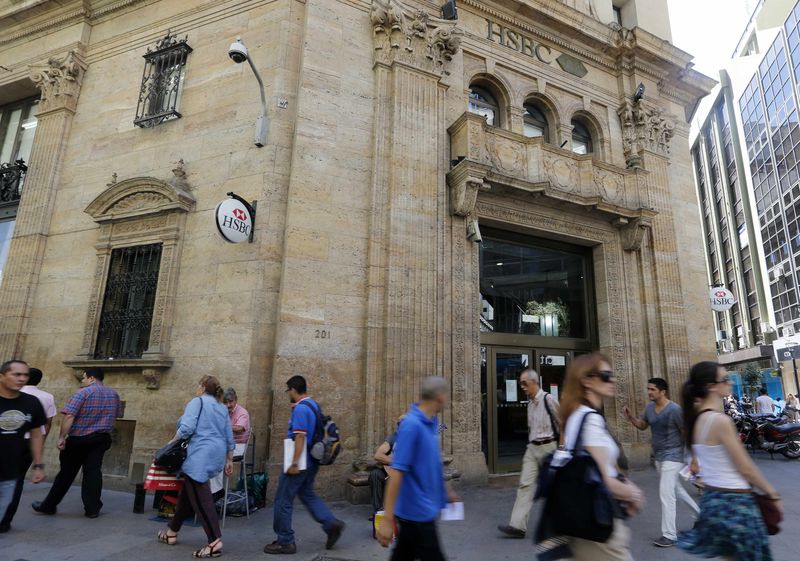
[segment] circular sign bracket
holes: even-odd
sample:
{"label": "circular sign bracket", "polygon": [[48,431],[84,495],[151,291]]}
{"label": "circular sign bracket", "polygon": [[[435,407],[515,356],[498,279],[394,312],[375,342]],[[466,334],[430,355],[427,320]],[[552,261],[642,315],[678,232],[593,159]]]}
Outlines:
{"label": "circular sign bracket", "polygon": [[233,192],[228,192],[227,195],[243,204],[250,214],[252,225],[248,238],[248,243],[253,243],[254,236],[256,215],[257,207],[257,201],[252,201],[252,203],[249,202],[242,197],[237,194]]}

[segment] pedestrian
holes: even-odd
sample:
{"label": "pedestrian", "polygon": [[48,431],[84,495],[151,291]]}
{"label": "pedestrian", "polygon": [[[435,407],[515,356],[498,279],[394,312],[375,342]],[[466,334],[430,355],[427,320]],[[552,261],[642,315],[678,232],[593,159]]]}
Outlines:
{"label": "pedestrian", "polygon": [[82,470],[81,496],[84,508],[84,513],[87,518],[97,518],[103,505],[101,500],[102,486],[102,459],[111,444],[111,432],[114,427],[116,419],[121,415],[121,402],[117,392],[103,384],[104,370],[92,367],[82,372],[81,387],[69,400],[61,412],[63,416],[57,446],[60,451],[60,469],[46,498],[42,501],[32,502],[32,509],[42,514],[52,515],[56,513],[58,505],[66,494],[77,475],[78,471]]}
{"label": "pedestrian", "polygon": [[[285,473],[281,473],[274,503],[273,526],[277,539],[263,548],[266,554],[293,554],[297,551],[292,523],[293,504],[295,497],[299,497],[315,521],[319,523],[327,536],[325,548],[330,550],[339,539],[345,527],[345,523],[335,518],[329,508],[314,491],[315,478],[319,469],[319,462],[309,454],[316,431],[320,407],[307,393],[307,384],[304,377],[295,374],[286,382],[288,395],[292,409],[286,438],[294,439],[294,455],[290,466]],[[302,454],[305,454],[306,470],[300,470],[299,466]]]}
{"label": "pedestrian", "polygon": [[756,414],[767,414],[772,415],[774,411],[774,404],[772,398],[770,398],[765,388],[761,388],[759,397],[756,400]]}
{"label": "pedestrian", "polygon": [[539,374],[534,370],[528,367],[519,374],[519,383],[528,399],[527,407],[528,443],[524,457],[515,501],[508,525],[497,526],[501,532],[513,538],[525,538],[529,515],[533,503],[540,466],[545,457],[557,448],[559,434],[558,425],[559,405],[556,398],[541,388]]}
{"label": "pedestrian", "polygon": [[723,413],[722,397],[730,392],[731,380],[724,367],[717,363],[708,361],[695,364],[683,389],[684,428],[687,440],[699,462],[700,471],[705,487],[700,503],[699,517],[691,530],[679,534],[678,547],[704,558],[719,557],[734,561],[769,561],[773,559],[770,549],[766,527],[752,493],[754,487],[774,501],[778,510],[783,511],[783,505],[775,488],[767,481],[748,454],[739,438],[734,422]]}
{"label": "pedestrian", "polygon": [[786,403],[780,395],[773,401],[774,407],[774,415],[781,416],[786,406]]}
{"label": "pedestrian", "polygon": [[392,462],[393,452],[397,436],[397,430],[404,416],[400,416],[396,423],[395,429],[391,434],[386,436],[385,440],[378,447],[373,456],[376,462],[376,467],[369,472],[369,482],[373,514],[383,508],[385,484],[388,477],[388,473],[386,469]]}
{"label": "pedestrian", "polygon": [[[46,419],[44,426],[40,427],[42,435],[42,445],[43,447],[52,425],[52,419],[57,413],[54,397],[49,393],[38,388],[43,376],[42,370],[36,368],[29,368],[28,383],[22,388],[21,392],[36,397],[42,405]],[[32,462],[32,457],[27,455],[20,467],[19,477],[17,481],[13,498],[0,522],[0,533],[8,531],[19,504],[23,490],[25,477]]]}
{"label": "pedestrian", "polygon": [[[233,453],[233,458],[237,460],[245,455],[251,431],[250,415],[248,411],[238,403],[238,397],[235,389],[231,387],[226,389],[222,396],[222,402],[226,407],[228,411],[232,429],[235,446]],[[222,492],[224,484],[222,471],[221,471],[210,480],[210,487],[212,494],[216,495]]]}
{"label": "pedestrian", "polygon": [[800,409],[800,402],[797,397],[792,394],[788,394],[786,402],[786,412],[791,422],[797,422],[799,417],[798,412]]}
{"label": "pedestrian", "polygon": [[[0,365],[0,430],[0,492],[0,512],[5,513],[13,500],[17,483],[20,475],[24,476],[32,460],[33,464],[32,483],[36,484],[43,480],[45,476],[42,454],[44,438],[40,428],[45,425],[47,419],[43,407],[38,399],[21,391],[29,379],[29,368],[25,362],[18,360],[9,360]],[[3,525],[0,532],[10,531],[10,517],[8,523]],[[30,437],[26,439],[26,433],[30,433]]]}
{"label": "pedestrian", "polygon": [[439,443],[439,425],[437,417],[443,410],[448,400],[449,389],[447,381],[443,377],[431,376],[420,382],[419,402],[411,406],[399,428],[394,457],[390,466],[384,504],[384,515],[378,528],[377,537],[382,546],[387,547],[391,542],[397,526],[397,539],[390,561],[443,561],[445,558],[441,550],[436,527],[436,520],[447,503],[461,500],[445,482]]}
{"label": "pedestrian", "polygon": [[226,475],[231,476],[234,440],[227,408],[220,403],[223,392],[218,380],[213,376],[202,376],[196,389],[196,395],[187,405],[178,423],[176,434],[170,442],[175,442],[182,439],[189,439],[186,459],[180,469],[183,485],[178,497],[175,513],[167,527],[158,533],[159,542],[169,545],[175,545],[183,523],[187,518],[197,515],[207,536],[207,545],[193,552],[193,558],[209,558],[219,556],[223,548],[220,526],[209,485],[209,478],[223,470]]}
{"label": "pedestrian", "polygon": [[596,542],[574,537],[569,539],[569,546],[572,551],[574,561],[632,561],[630,550],[630,532],[621,515],[633,516],[641,511],[644,505],[644,496],[641,490],[621,474],[617,461],[620,454],[619,445],[609,431],[602,413],[603,400],[613,398],[615,393],[615,375],[611,369],[610,362],[604,355],[596,352],[576,357],[569,363],[561,396],[560,412],[564,433],[564,442],[577,442],[579,427],[583,424],[580,436],[581,445],[595,460],[610,493],[620,504],[620,512],[615,516],[612,534],[606,542]]}
{"label": "pedestrian", "polygon": [[676,498],[680,497],[695,513],[699,512],[699,507],[684,488],[679,477],[680,472],[685,466],[685,450],[683,434],[683,419],[681,407],[668,398],[668,385],[665,379],[656,377],[648,380],[647,390],[649,402],[642,417],[635,417],[626,405],[623,410],[625,416],[637,429],[644,431],[649,427],[652,432],[652,445],[656,468],[660,475],[659,492],[661,504],[661,537],[652,541],[653,545],[660,547],[670,547],[675,545],[677,539],[676,520]]}

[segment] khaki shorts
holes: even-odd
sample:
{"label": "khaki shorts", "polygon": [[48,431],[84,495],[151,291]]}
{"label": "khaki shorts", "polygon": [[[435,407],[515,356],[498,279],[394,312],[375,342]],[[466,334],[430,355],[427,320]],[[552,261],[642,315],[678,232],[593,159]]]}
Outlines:
{"label": "khaki shorts", "polygon": [[613,532],[609,539],[604,543],[595,542],[578,538],[573,538],[570,543],[573,554],[572,561],[632,561],[632,557],[629,550],[630,538],[630,530],[621,519],[615,519]]}

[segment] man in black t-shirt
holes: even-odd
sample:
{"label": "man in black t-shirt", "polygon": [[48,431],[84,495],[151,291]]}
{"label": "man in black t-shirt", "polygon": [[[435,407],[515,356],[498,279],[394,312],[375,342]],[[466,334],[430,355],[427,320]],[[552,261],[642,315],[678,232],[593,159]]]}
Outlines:
{"label": "man in black t-shirt", "polygon": [[[20,392],[21,388],[27,384],[29,377],[28,365],[24,361],[12,360],[0,364],[0,448],[3,452],[0,456],[0,513],[5,513],[13,497],[15,486],[23,466],[27,465],[27,457],[33,457],[33,473],[31,479],[32,483],[38,483],[45,478],[44,465],[42,461],[43,436],[40,429],[47,421],[44,410],[36,397]],[[0,531],[7,532],[10,526],[4,526]],[[25,438],[26,433],[30,433],[30,439]]]}

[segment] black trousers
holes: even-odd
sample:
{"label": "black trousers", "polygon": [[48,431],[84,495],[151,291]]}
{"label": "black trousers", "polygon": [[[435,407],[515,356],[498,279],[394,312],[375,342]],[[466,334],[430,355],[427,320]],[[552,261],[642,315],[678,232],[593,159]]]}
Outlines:
{"label": "black trousers", "polygon": [[383,506],[385,486],[387,475],[385,470],[381,467],[377,467],[369,472],[369,478],[368,478],[371,496],[371,500],[373,512],[376,512],[382,510]]}
{"label": "black trousers", "polygon": [[26,451],[21,461],[20,470],[12,500],[7,509],[0,523],[0,526],[10,526],[10,525],[17,510],[20,502],[25,480],[26,474],[32,463],[32,458],[28,449]]}
{"label": "black trousers", "polygon": [[54,510],[61,501],[68,491],[79,471],[83,471],[81,494],[85,512],[89,514],[98,513],[102,507],[101,495],[102,489],[102,461],[105,453],[111,446],[111,437],[109,433],[94,433],[89,435],[67,438],[65,448],[60,453],[60,470],[56,476],[50,491],[42,504],[43,510]]}
{"label": "black trousers", "polygon": [[184,484],[180,492],[175,513],[168,526],[174,532],[179,532],[185,519],[196,513],[206,533],[209,544],[221,537],[219,520],[210,488],[209,482],[198,483],[184,474],[183,478]]}
{"label": "black trousers", "polygon": [[440,547],[435,521],[427,522],[414,522],[396,518],[399,527],[396,544],[391,556],[391,561],[446,561]]}

